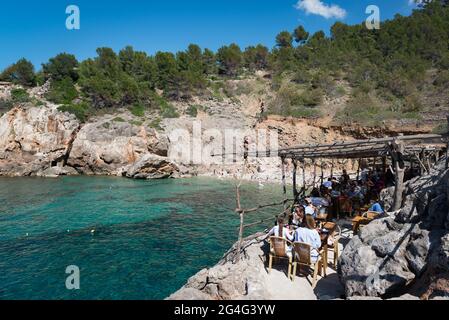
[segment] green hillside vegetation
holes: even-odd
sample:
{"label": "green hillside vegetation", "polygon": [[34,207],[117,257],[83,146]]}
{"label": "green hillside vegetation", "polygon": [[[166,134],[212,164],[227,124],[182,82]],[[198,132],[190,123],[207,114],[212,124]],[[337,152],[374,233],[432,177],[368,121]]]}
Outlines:
{"label": "green hillside vegetation", "polygon": [[[98,48],[96,57],[80,62],[71,54],[62,53],[53,58],[37,73],[29,61],[22,59],[0,73],[0,79],[31,87],[51,79],[51,87],[46,99],[64,105],[64,110],[71,110],[84,120],[92,112],[127,106],[133,114],[140,117],[148,110],[157,111],[164,117],[179,117],[171,101],[188,100],[195,96],[207,96],[222,100],[222,92],[229,95],[226,85],[227,80],[244,78],[258,70],[263,70],[271,74],[271,83],[276,95],[268,105],[267,113],[298,117],[315,117],[320,115],[320,107],[325,97],[338,97],[350,93],[350,100],[343,109],[336,113],[335,121],[341,123],[357,122],[375,125],[385,120],[408,117],[419,119],[421,112],[427,107],[421,98],[422,90],[434,90],[443,95],[449,87],[449,7],[447,1],[440,0],[425,3],[409,17],[397,16],[393,19],[382,23],[380,30],[369,30],[362,24],[352,26],[339,22],[333,25],[328,36],[322,31],[311,34],[301,26],[292,31],[281,31],[276,38],[276,46],[270,49],[262,45],[250,46],[243,50],[236,44],[224,45],[216,53],[193,44],[184,51],[176,53],[158,52],[153,56],[127,47],[117,53],[110,48]],[[428,70],[434,70],[430,88],[428,84]],[[338,84],[340,80],[348,84],[350,92]],[[192,109],[190,113],[194,117],[196,112]]]}

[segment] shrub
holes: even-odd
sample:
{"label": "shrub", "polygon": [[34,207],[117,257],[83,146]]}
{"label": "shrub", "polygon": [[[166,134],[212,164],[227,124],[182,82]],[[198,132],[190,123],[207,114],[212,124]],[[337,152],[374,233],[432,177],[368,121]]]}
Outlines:
{"label": "shrub", "polygon": [[433,128],[432,132],[435,134],[445,134],[449,132],[449,130],[447,122],[446,123],[442,123],[438,125],[434,128]]}
{"label": "shrub", "polygon": [[441,88],[448,88],[449,86],[449,70],[444,70],[440,72],[439,72],[434,82],[434,85]]}
{"label": "shrub", "polygon": [[311,90],[307,90],[302,93],[300,97],[300,104],[308,107],[312,107],[317,106],[321,104],[323,99],[323,91],[320,89],[313,89]]}
{"label": "shrub", "polygon": [[417,112],[421,111],[423,107],[422,104],[417,95],[409,95],[411,96],[407,96],[404,101],[404,105],[402,111],[405,112]]}
{"label": "shrub", "polygon": [[198,106],[194,105],[188,107],[186,113],[190,116],[194,118],[196,118],[198,114]]}
{"label": "shrub", "polygon": [[62,112],[68,112],[75,115],[81,122],[85,122],[87,120],[88,114],[90,108],[89,108],[88,104],[84,103],[80,103],[78,104],[68,104],[58,107],[58,110]]}
{"label": "shrub", "polygon": [[130,110],[133,115],[137,117],[143,117],[145,114],[145,110],[144,106],[140,104],[137,104],[133,106],[132,107]]}
{"label": "shrub", "polygon": [[162,130],[162,127],[160,125],[162,121],[160,118],[157,118],[153,120],[149,125],[150,127],[155,129],[158,130]]}
{"label": "shrub", "polygon": [[78,97],[78,92],[71,78],[67,77],[62,80],[54,81],[51,82],[51,86],[49,92],[45,95],[48,100],[57,104],[69,104]]}
{"label": "shrub", "polygon": [[114,122],[118,122],[123,123],[127,121],[120,117],[115,117],[115,118],[111,120]]}
{"label": "shrub", "polygon": [[136,126],[140,126],[144,123],[141,121],[134,120],[129,123]]}
{"label": "shrub", "polygon": [[27,91],[23,89],[19,88],[20,89],[13,89],[11,92],[11,99],[13,103],[25,103],[30,101],[30,97]]}
{"label": "shrub", "polygon": [[180,116],[175,107],[169,103],[168,104],[167,100],[160,96],[156,94],[153,97],[153,102],[159,109],[162,117],[165,118],[177,118]]}
{"label": "shrub", "polygon": [[13,107],[13,103],[9,100],[0,99],[0,113],[3,113],[8,111]]}

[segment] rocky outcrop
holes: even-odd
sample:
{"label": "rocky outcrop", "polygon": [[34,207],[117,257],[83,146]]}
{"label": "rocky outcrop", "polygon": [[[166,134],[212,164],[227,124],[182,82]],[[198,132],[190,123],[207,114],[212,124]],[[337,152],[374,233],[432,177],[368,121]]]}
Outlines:
{"label": "rocky outcrop", "polygon": [[115,121],[109,116],[100,117],[82,125],[72,114],[59,112],[56,106],[50,104],[42,107],[17,107],[11,110],[0,118],[0,175],[9,176],[30,176],[53,177],[64,175],[86,174],[91,175],[118,175],[133,178],[156,178],[171,177],[178,171],[178,167],[167,159],[168,139],[162,134],[153,129],[140,125],[133,124],[129,121]]}
{"label": "rocky outcrop", "polygon": [[159,134],[156,130],[137,125],[124,121],[115,121],[109,118],[102,118],[90,122],[84,125],[78,134],[70,154],[67,164],[83,174],[108,174],[121,175],[126,167],[134,164],[144,156],[149,155],[167,156],[168,145],[168,141],[166,137]]}
{"label": "rocky outcrop", "polygon": [[272,299],[268,290],[267,291],[265,265],[264,263],[268,248],[264,239],[266,235],[262,233],[246,238],[242,246],[243,250],[239,261],[233,262],[236,258],[237,248],[235,244],[231,250],[227,252],[221,261],[215,266],[209,269],[204,269],[188,280],[187,284],[167,299],[172,300],[237,300],[241,299],[252,300]]}
{"label": "rocky outcrop", "polygon": [[123,175],[129,178],[140,179],[160,179],[172,177],[178,170],[178,167],[174,163],[170,162],[167,158],[151,154],[146,154],[133,164],[123,170]]}
{"label": "rocky outcrop", "polygon": [[[381,297],[389,297],[402,294],[407,291],[411,291],[426,298],[437,296],[449,296],[449,288],[447,280],[449,272],[448,250],[449,246],[448,211],[448,184],[449,174],[442,162],[430,175],[416,178],[407,183],[404,205],[400,211],[389,213],[388,217],[374,221],[362,229],[359,235],[355,236],[345,248],[340,258],[339,273],[348,297],[360,296]],[[392,200],[392,191],[387,189],[382,194],[388,207]],[[439,287],[438,294],[428,293],[434,287]],[[446,291],[441,290],[442,283],[446,283]]]}
{"label": "rocky outcrop", "polygon": [[38,175],[50,168],[62,165],[71,147],[73,140],[73,136],[79,129],[80,125],[74,116],[58,112],[56,108],[48,107],[16,107],[11,110],[0,118],[0,175],[17,176],[29,176]]}

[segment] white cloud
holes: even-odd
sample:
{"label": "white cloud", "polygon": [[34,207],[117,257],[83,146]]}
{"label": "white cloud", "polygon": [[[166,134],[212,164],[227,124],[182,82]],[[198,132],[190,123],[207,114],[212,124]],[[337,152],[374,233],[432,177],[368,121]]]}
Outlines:
{"label": "white cloud", "polygon": [[319,15],[327,19],[333,18],[337,18],[341,19],[346,17],[347,11],[337,5],[333,4],[329,5],[324,3],[320,0],[299,0],[295,7],[300,10],[304,10],[306,14],[312,14]]}
{"label": "white cloud", "polygon": [[408,0],[408,4],[411,6],[415,6],[419,5],[423,3],[423,0]]}

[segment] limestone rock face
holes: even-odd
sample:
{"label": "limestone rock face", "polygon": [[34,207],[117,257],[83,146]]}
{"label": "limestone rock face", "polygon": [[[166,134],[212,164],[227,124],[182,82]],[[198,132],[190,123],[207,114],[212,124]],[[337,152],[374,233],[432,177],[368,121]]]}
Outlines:
{"label": "limestone rock face", "polygon": [[256,300],[271,299],[270,295],[266,289],[264,264],[260,258],[266,256],[268,248],[263,240],[265,234],[261,233],[250,237],[245,240],[243,245],[244,251],[241,255],[241,259],[234,264],[232,262],[235,258],[237,250],[236,245],[232,248],[216,266],[210,269],[204,269],[188,280],[187,284],[174,294],[167,298],[169,300],[188,300],[192,299],[207,300],[236,300],[241,299]]}
{"label": "limestone rock face", "polygon": [[58,112],[56,108],[48,107],[16,107],[11,110],[0,118],[0,175],[17,176],[33,176],[37,175],[41,172],[64,162],[67,156],[80,125],[74,116]]}
{"label": "limestone rock face", "polygon": [[168,143],[166,138],[158,134],[154,129],[148,130],[142,126],[138,126],[125,122],[118,122],[103,120],[85,124],[79,132],[73,145],[68,164],[84,174],[120,174],[126,166],[132,165],[143,156],[149,154],[154,154],[162,156],[167,156]]}
{"label": "limestone rock face", "polygon": [[122,175],[132,178],[160,178],[173,176],[178,170],[177,166],[167,160],[169,142],[167,137],[153,129],[127,121],[120,122],[111,120],[111,116],[100,117],[82,125],[72,114],[57,111],[57,106],[49,104],[41,107],[17,107],[11,110],[0,118],[0,175],[15,176],[30,176],[53,177],[64,175],[86,174],[91,175]]}
{"label": "limestone rock face", "polygon": [[[413,289],[415,293],[427,298],[449,295],[449,281],[445,282],[449,277],[448,249],[449,245],[448,228],[448,189],[449,175],[442,161],[430,175],[416,178],[407,183],[403,208],[396,212],[389,213],[389,216],[374,221],[362,229],[360,233],[351,240],[342,253],[338,272],[345,287],[347,297],[387,297],[399,295],[405,291]],[[387,204],[392,202],[392,191],[387,189],[381,194]],[[446,287],[447,293],[442,293],[441,287]]]}

